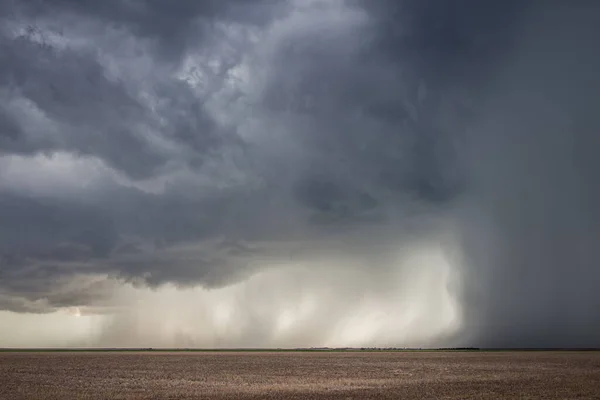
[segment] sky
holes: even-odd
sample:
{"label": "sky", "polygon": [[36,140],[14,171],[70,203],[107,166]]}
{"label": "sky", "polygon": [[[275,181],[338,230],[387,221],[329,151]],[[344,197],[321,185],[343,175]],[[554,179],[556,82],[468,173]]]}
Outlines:
{"label": "sky", "polygon": [[596,1],[521,0],[213,0],[19,0],[0,3],[0,347],[260,347],[351,346],[600,347],[600,275],[598,247],[600,236],[600,133],[600,52],[600,4]]}

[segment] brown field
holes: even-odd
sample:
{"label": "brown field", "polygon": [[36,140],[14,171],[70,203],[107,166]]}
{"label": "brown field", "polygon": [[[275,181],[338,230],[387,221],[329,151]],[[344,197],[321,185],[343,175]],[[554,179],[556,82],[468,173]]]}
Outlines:
{"label": "brown field", "polygon": [[0,399],[292,399],[462,399],[473,398],[600,399],[600,352],[305,352],[22,352],[0,352]]}

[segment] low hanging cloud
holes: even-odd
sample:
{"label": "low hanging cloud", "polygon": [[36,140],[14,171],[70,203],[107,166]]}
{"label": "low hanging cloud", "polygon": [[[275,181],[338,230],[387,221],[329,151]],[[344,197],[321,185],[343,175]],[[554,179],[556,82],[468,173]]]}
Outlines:
{"label": "low hanging cloud", "polygon": [[[483,346],[598,346],[600,297],[594,291],[598,274],[594,245],[599,232],[596,177],[598,60],[593,49],[600,33],[594,22],[600,11],[596,3],[439,1],[176,1],[109,1],[20,1],[0,6],[0,176],[0,309],[18,312],[47,313],[72,306],[100,313],[126,305],[133,307],[104,328],[97,343],[119,346],[132,337],[145,345],[221,345],[452,344]],[[147,288],[169,288],[169,297],[153,291],[145,302],[178,317],[167,324],[134,299]],[[219,332],[213,311],[226,301],[206,289],[231,291],[226,332]],[[167,336],[132,336],[134,324],[170,325]],[[377,327],[348,338],[343,330],[363,330],[349,321],[359,317]],[[322,304],[302,317],[301,307],[312,299]],[[198,333],[197,325],[213,324],[213,333]]]}

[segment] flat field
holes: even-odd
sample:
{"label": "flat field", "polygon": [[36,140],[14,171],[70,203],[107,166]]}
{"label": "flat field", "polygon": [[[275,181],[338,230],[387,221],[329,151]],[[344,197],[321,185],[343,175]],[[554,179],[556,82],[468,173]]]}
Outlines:
{"label": "flat field", "polygon": [[600,399],[600,352],[475,352],[0,352],[0,399],[289,399],[467,399],[472,398],[571,399]]}

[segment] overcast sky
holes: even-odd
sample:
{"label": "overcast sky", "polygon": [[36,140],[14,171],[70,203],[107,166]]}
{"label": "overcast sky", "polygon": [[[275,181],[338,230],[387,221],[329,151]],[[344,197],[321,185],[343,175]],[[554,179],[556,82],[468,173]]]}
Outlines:
{"label": "overcast sky", "polygon": [[600,53],[600,3],[594,1],[368,0],[19,0],[0,3],[0,346],[409,346],[600,346],[600,270],[597,251],[600,241],[600,132]]}

